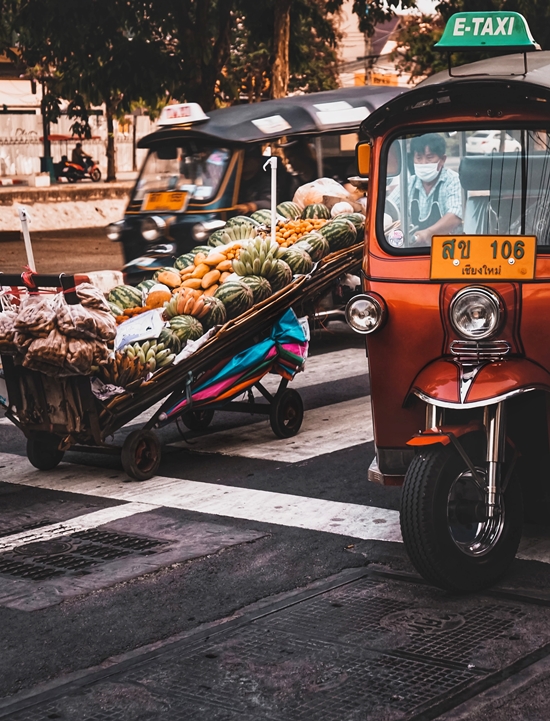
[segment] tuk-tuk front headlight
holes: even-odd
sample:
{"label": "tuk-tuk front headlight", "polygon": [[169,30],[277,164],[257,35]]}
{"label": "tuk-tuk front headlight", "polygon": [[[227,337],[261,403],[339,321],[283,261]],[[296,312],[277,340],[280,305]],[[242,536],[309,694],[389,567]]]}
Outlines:
{"label": "tuk-tuk front headlight", "polygon": [[373,293],[356,295],[348,303],[345,310],[345,314],[346,320],[352,329],[358,333],[363,334],[369,334],[380,328],[386,320],[387,314],[386,304],[381,297]]}
{"label": "tuk-tuk front headlight", "polygon": [[119,241],[123,228],[124,224],[124,220],[120,220],[112,223],[106,226],[105,231],[107,238],[111,241],[115,242]]}
{"label": "tuk-tuk front headlight", "polygon": [[195,224],[192,229],[192,234],[195,241],[201,242],[207,239],[211,234],[214,231],[224,227],[226,225],[225,221],[217,220],[205,221]]}
{"label": "tuk-tuk front headlight", "polygon": [[450,312],[450,319],[453,327],[458,334],[469,340],[479,340],[487,338],[495,334],[499,328],[502,314],[499,296],[493,291],[484,287],[468,287],[458,292],[451,301]]}
{"label": "tuk-tuk front headlight", "polygon": [[161,216],[146,216],[141,222],[141,231],[142,235],[146,241],[151,242],[155,241],[162,235],[163,235],[166,228],[166,221]]}

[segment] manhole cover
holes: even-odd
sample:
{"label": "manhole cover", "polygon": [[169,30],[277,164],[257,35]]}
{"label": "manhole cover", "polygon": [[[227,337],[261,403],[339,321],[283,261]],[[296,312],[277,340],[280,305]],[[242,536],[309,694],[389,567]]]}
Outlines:
{"label": "manhole cover", "polygon": [[385,628],[392,630],[402,631],[410,633],[419,634],[438,632],[452,631],[464,625],[465,621],[464,617],[460,614],[432,609],[422,609],[418,608],[400,611],[386,615],[380,620],[380,624]]}
{"label": "manhole cover", "polygon": [[66,552],[71,549],[71,543],[64,540],[55,539],[57,540],[42,541],[26,544],[15,548],[14,552],[19,555],[31,557],[36,557],[52,555]]}
{"label": "manhole cover", "polygon": [[0,553],[0,574],[25,579],[38,581],[52,579],[60,576],[88,574],[91,566],[133,556],[146,556],[166,550],[168,542],[149,538],[92,529],[56,539],[35,542],[20,546],[9,552]]}

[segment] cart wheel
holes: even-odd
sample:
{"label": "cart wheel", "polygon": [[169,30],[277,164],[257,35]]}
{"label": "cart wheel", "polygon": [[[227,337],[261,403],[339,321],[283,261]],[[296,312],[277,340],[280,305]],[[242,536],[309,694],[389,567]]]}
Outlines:
{"label": "cart wheel", "polygon": [[36,468],[42,470],[51,470],[58,466],[65,453],[58,448],[61,439],[57,436],[53,434],[45,432],[40,432],[30,436],[27,440],[27,457],[31,464]]}
{"label": "cart wheel", "polygon": [[146,480],[150,478],[155,474],[159,467],[161,458],[161,448],[160,443],[156,435],[152,431],[137,430],[130,433],[125,440],[122,447],[121,460],[124,469],[130,478],[137,480]]}
{"label": "cart wheel", "polygon": [[195,431],[202,431],[207,429],[214,417],[214,411],[206,408],[207,409],[200,409],[188,411],[182,414],[181,418],[185,426],[189,429]]}
{"label": "cart wheel", "polygon": [[274,434],[280,438],[288,438],[294,436],[299,432],[303,419],[303,403],[301,397],[298,392],[292,389],[286,389],[282,394],[276,395],[272,403],[270,414],[270,423]]}
{"label": "cart wheel", "polygon": [[[522,495],[518,480],[513,473],[503,494],[501,512],[493,519],[487,518],[485,512],[485,491],[479,488],[465,462],[454,447],[437,445],[422,451],[411,462],[404,481],[401,504],[401,528],[405,547],[414,566],[425,579],[438,586],[453,591],[475,591],[490,585],[504,574],[514,559],[521,537],[523,516]],[[479,433],[461,438],[462,444],[481,476],[485,476],[484,440]]]}

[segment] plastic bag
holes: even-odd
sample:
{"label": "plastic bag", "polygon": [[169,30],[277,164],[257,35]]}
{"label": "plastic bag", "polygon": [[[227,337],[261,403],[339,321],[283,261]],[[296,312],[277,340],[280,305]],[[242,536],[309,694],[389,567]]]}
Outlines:
{"label": "plastic bag", "polygon": [[81,283],[76,288],[76,292],[82,306],[89,309],[93,309],[109,313],[110,309],[108,304],[103,294],[94,285],[87,283]]}
{"label": "plastic bag", "polygon": [[347,190],[336,181],[330,178],[321,178],[299,187],[295,193],[293,198],[293,202],[303,209],[305,206],[316,203],[323,203],[324,196],[330,196],[344,200],[348,200],[350,196]]}
{"label": "plastic bag", "polygon": [[117,331],[116,321],[110,312],[105,312],[78,304],[69,306],[62,297],[56,300],[57,316],[57,328],[64,334],[72,338],[109,341],[115,338]]}
{"label": "plastic bag", "polygon": [[23,362],[24,367],[51,375],[58,376],[64,364],[68,349],[69,340],[56,329],[53,329],[46,338],[37,338],[32,341],[29,346]]}
{"label": "plastic bag", "polygon": [[15,329],[29,335],[37,337],[47,337],[54,328],[56,313],[53,298],[44,296],[30,295],[22,299],[18,314],[15,323]]}
{"label": "plastic bag", "polygon": [[7,311],[0,313],[0,352],[5,353],[12,353],[16,351],[16,346],[14,341],[15,331],[15,320],[18,314],[14,311]]}

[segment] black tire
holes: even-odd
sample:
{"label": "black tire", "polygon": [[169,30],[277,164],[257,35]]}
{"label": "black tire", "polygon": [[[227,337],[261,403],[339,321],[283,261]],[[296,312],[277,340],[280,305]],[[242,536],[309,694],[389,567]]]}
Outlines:
{"label": "black tire", "polygon": [[296,435],[299,431],[302,424],[304,411],[302,399],[298,392],[292,389],[286,389],[281,394],[277,394],[273,400],[270,412],[270,423],[274,434],[280,438],[288,438]]}
{"label": "black tire", "polygon": [[45,432],[41,432],[31,435],[27,440],[27,455],[28,459],[33,466],[40,470],[51,470],[58,466],[64,456],[64,451],[59,450],[60,438],[53,434]]}
{"label": "black tire", "polygon": [[96,168],[92,169],[90,173],[90,177],[93,182],[97,182],[101,180],[101,173],[100,169],[96,167]]}
{"label": "black tire", "polygon": [[123,468],[129,477],[137,481],[147,480],[155,475],[159,467],[161,459],[161,446],[157,436],[152,431],[137,430],[130,433],[126,438],[122,447],[121,460]]}
{"label": "black tire", "polygon": [[76,183],[78,179],[75,175],[71,174],[69,174],[66,176],[69,183]]}
{"label": "black tire", "polygon": [[[484,520],[484,494],[478,490],[464,461],[452,445],[444,446],[438,444],[418,453],[409,466],[403,486],[400,517],[403,540],[410,559],[417,570],[426,580],[444,589],[461,592],[474,591],[491,585],[507,571],[515,556],[521,538],[523,517],[522,493],[518,479],[513,473],[504,492],[502,517],[496,521]],[[460,439],[475,467],[484,473],[484,439],[478,434],[471,434]]]}
{"label": "black tire", "polygon": [[183,413],[181,417],[184,424],[189,430],[198,431],[203,431],[208,428],[214,416],[214,411],[210,409],[206,408],[202,409],[193,410]]}

